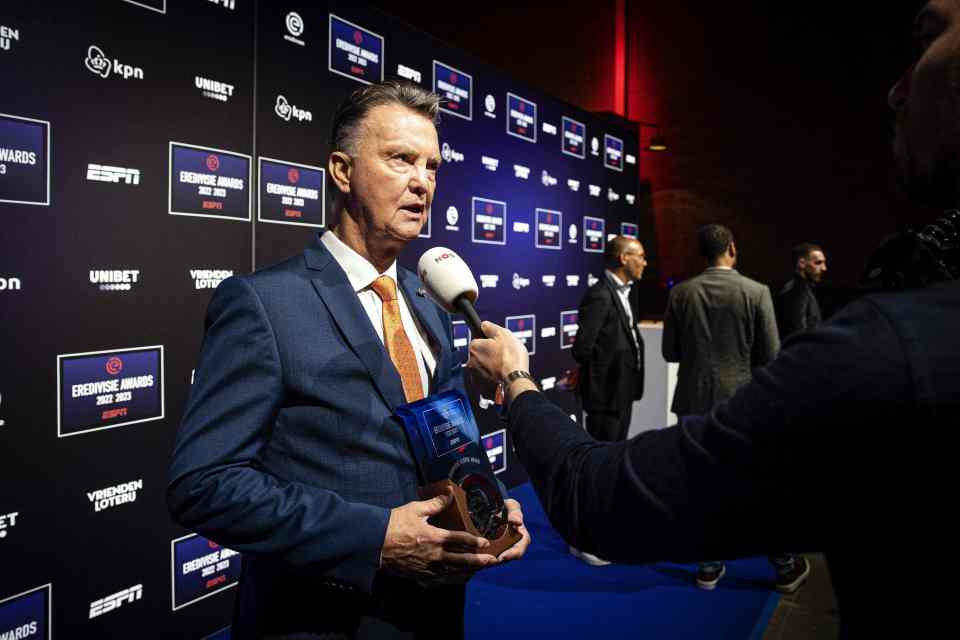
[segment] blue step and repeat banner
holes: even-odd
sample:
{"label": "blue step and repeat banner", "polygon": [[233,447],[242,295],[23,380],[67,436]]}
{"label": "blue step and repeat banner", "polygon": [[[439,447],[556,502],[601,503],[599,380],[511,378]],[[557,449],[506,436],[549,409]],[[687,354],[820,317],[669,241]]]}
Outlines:
{"label": "blue step and repeat banner", "polygon": [[[652,239],[652,229],[636,215],[637,133],[524,86],[458,50],[358,2],[215,0],[107,0],[70,3],[6,0],[0,8],[0,347],[0,436],[5,452],[0,481],[0,638],[229,637],[229,619],[243,556],[171,523],[164,498],[170,450],[192,379],[210,293],[224,279],[299,253],[328,222],[327,142],[333,106],[360,84],[402,77],[437,92],[442,97],[441,145],[444,162],[429,223],[400,259],[410,269],[424,250],[439,245],[455,249],[471,265],[480,286],[479,313],[513,331],[531,352],[531,368],[551,399],[577,418],[577,398],[556,386],[564,371],[574,366],[569,349],[577,333],[577,306],[586,289],[603,273],[602,252],[610,236],[621,233]],[[508,487],[525,481],[488,390],[469,389],[490,464]],[[454,324],[455,344],[465,350],[471,330],[461,321]]]}

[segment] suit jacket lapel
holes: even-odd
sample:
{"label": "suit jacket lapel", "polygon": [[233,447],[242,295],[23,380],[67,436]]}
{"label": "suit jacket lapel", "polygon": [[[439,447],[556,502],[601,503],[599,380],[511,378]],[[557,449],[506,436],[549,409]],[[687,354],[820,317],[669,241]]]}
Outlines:
{"label": "suit jacket lapel", "polygon": [[314,287],[348,346],[361,361],[369,372],[373,384],[388,406],[392,409],[406,402],[401,380],[380,339],[372,325],[345,273],[323,244],[319,240],[319,234],[313,243],[304,252],[307,267],[317,273],[311,280]]}
{"label": "suit jacket lapel", "polygon": [[446,370],[444,359],[450,355],[449,351],[446,347],[446,340],[443,339],[445,334],[435,304],[417,292],[421,284],[419,279],[412,273],[398,266],[398,277],[399,283],[409,307],[433,342],[439,346],[434,374],[434,380],[440,383],[439,372]]}
{"label": "suit jacket lapel", "polygon": [[632,327],[621,302],[618,292],[608,276],[604,273],[605,282],[612,298],[613,304],[618,314],[622,328],[627,333],[628,341],[636,357],[637,354],[637,343]]}

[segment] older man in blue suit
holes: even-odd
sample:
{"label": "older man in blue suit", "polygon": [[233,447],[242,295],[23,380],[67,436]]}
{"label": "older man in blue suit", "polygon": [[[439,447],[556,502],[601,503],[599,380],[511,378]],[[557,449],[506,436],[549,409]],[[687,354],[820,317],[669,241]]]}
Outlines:
{"label": "older man in blue suit", "polygon": [[418,295],[419,278],[395,264],[400,250],[420,232],[430,209],[441,159],[436,129],[437,97],[413,85],[391,82],[356,90],[335,113],[328,169],[335,195],[333,229],[318,236],[304,253],[260,272],[224,281],[211,300],[197,375],[177,439],[168,492],[170,511],[179,523],[245,554],[232,634],[234,638],[455,638],[463,636],[464,581],[476,570],[523,556],[529,542],[518,503],[508,499],[509,519],[523,535],[522,540],[496,558],[483,552],[489,543],[482,538],[432,527],[426,520],[449,504],[449,496],[417,501],[417,470],[402,426],[393,413],[398,405],[463,385],[462,370],[453,352],[450,316]]}

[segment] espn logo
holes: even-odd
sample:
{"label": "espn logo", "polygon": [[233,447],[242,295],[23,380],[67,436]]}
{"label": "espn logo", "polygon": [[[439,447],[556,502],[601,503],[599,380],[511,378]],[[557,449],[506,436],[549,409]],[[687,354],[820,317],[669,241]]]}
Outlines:
{"label": "espn logo", "polygon": [[113,183],[118,183],[123,182],[129,185],[139,185],[140,179],[140,170],[119,167],[95,164],[88,164],[87,179],[91,181],[97,181]]}
{"label": "espn logo", "polygon": [[92,602],[90,606],[89,618],[92,619],[99,616],[119,608],[126,602],[132,603],[142,598],[142,584],[124,589],[123,590],[107,597]]}

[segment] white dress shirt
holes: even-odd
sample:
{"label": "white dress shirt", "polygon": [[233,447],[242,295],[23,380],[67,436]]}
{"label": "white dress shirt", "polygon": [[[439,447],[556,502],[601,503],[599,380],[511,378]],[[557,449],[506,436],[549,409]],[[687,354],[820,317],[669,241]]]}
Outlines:
{"label": "white dress shirt", "polygon": [[397,265],[395,260],[382,274],[369,262],[344,243],[330,230],[321,235],[321,241],[344,271],[378,336],[383,341],[382,299],[370,286],[381,274],[391,277],[397,285],[397,294],[403,327],[414,350],[420,356],[417,360],[423,389],[426,396],[429,392],[429,383],[436,366],[436,359],[417,320],[408,307],[403,291],[397,278]]}
{"label": "white dress shirt", "polygon": [[606,275],[616,290],[623,309],[627,317],[631,336],[638,353],[638,365],[642,363],[643,354],[640,349],[639,341],[637,335],[638,328],[634,324],[631,306],[629,296],[633,281],[624,284],[616,274],[609,270],[605,270]]}

